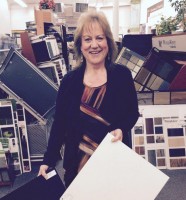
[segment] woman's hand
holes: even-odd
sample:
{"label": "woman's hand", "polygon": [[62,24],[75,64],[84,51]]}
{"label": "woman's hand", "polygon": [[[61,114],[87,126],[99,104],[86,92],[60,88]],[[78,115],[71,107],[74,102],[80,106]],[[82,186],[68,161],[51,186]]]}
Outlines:
{"label": "woman's hand", "polygon": [[41,165],[39,171],[38,176],[41,175],[46,179],[47,179],[47,175],[46,172],[49,167],[48,165]]}
{"label": "woman's hand", "polygon": [[112,142],[116,142],[119,141],[117,140],[122,141],[123,138],[123,134],[121,129],[116,129],[110,133],[115,137],[113,139],[112,137]]}

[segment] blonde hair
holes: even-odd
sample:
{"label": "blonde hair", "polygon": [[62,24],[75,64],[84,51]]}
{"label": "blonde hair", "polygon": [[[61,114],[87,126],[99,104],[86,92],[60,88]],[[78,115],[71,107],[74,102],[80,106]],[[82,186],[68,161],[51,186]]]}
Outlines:
{"label": "blonde hair", "polygon": [[111,31],[111,29],[106,17],[103,12],[100,11],[90,10],[88,12],[82,13],[78,21],[78,23],[74,36],[74,48],[77,64],[78,66],[83,60],[82,61],[81,45],[81,41],[82,33],[84,29],[84,27],[86,27],[93,22],[96,22],[101,26],[106,37],[109,51],[107,56],[106,58],[106,62],[110,61],[113,62],[114,62],[117,56],[118,50],[117,46],[114,40],[113,35]]}

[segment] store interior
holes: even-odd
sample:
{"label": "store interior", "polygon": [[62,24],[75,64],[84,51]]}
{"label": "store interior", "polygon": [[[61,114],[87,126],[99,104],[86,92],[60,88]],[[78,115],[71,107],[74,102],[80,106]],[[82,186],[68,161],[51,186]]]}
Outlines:
{"label": "store interior", "polygon": [[[157,196],[155,200],[186,200],[185,190],[186,182],[186,48],[185,44],[186,38],[186,10],[182,20],[169,0],[156,0],[152,1],[144,0],[123,0],[119,1],[103,0],[65,1],[55,0],[55,9],[39,9],[39,0],[24,0],[25,5],[19,5],[15,0],[1,0],[0,15],[2,19],[2,27],[0,31],[0,199],[16,190],[36,177],[46,149],[55,110],[55,102],[59,85],[65,74],[74,69],[76,65],[73,48],[73,36],[80,14],[90,9],[102,10],[107,17],[112,29],[115,40],[118,46],[118,55],[115,63],[125,66],[131,71],[137,93],[140,116],[130,134],[130,148],[154,166],[169,176],[169,180]],[[62,181],[64,173],[62,167],[63,153],[62,160],[55,167]],[[186,1],[179,1],[185,6]],[[176,20],[176,28],[172,25]],[[165,25],[171,21],[171,26]]]}

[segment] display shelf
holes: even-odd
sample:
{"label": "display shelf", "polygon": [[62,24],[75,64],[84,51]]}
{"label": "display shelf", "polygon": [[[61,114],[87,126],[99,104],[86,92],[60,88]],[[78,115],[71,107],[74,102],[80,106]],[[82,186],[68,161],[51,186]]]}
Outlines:
{"label": "display shelf", "polygon": [[55,63],[51,62],[44,62],[46,63],[39,64],[38,67],[47,77],[49,77],[58,87],[60,83],[59,74],[58,76],[58,71],[57,71]]}
{"label": "display shelf", "polygon": [[4,100],[0,100],[0,141],[2,144],[3,149],[8,156],[8,159],[6,156],[6,158],[8,161],[8,167],[13,168],[14,174],[17,175],[21,174],[22,172],[21,160],[20,153],[19,148],[20,150],[18,139],[18,135],[15,122],[14,109],[13,105],[11,100],[6,99]]}
{"label": "display shelf", "polygon": [[21,33],[25,31],[23,30],[12,30],[11,33],[12,31],[12,36],[15,40],[16,42],[17,48],[22,48],[21,40],[20,36],[21,38]]}
{"label": "display shelf", "polygon": [[63,57],[58,59],[51,61],[56,64],[56,68],[59,78],[60,82],[64,76],[67,72],[67,68],[65,63],[65,59]]}
{"label": "display shelf", "polygon": [[46,37],[47,36],[51,36],[51,35],[55,37],[60,51],[60,55],[64,58],[66,66],[67,70],[68,68],[69,63],[68,59],[68,55],[67,42],[66,25],[65,27],[63,24],[55,24],[55,25],[51,23],[48,23],[44,22],[44,28]]}
{"label": "display shelf", "polygon": [[59,86],[62,79],[67,72],[67,69],[65,63],[64,58],[58,58],[49,62],[45,62],[41,64],[38,65],[38,68],[46,75],[58,86]]}
{"label": "display shelf", "polygon": [[140,116],[137,122],[132,130],[132,147],[134,150],[136,152],[152,164],[160,169],[186,169],[186,135],[185,131],[186,121],[186,103],[181,105],[140,105],[139,108],[140,112]]}
{"label": "display shelf", "polygon": [[24,57],[20,53],[13,49],[11,49],[4,62],[1,68],[0,73],[0,85],[1,89],[7,93],[20,104],[37,119],[40,123],[45,124],[47,120],[46,117],[48,115],[52,112],[55,105],[55,103],[58,87],[35,66]]}
{"label": "display shelf", "polygon": [[[122,45],[123,47],[118,56],[116,62],[129,68],[130,69],[134,80],[136,91],[152,91],[157,90],[161,91],[178,90],[182,90],[186,89],[186,75],[185,71],[186,59],[186,52],[185,47],[182,42],[186,36],[184,32],[183,34],[156,36],[151,34],[143,35],[127,35],[123,38]],[[132,61],[133,57],[144,60],[140,66],[133,62]]]}
{"label": "display shelf", "polygon": [[[35,39],[31,41],[32,48],[36,59],[37,64],[44,62],[50,61],[54,59],[59,58],[60,54],[59,48],[57,44],[56,38],[53,36],[46,37],[46,36],[41,37],[37,36],[39,37],[35,37]],[[41,50],[42,48],[42,52]]]}
{"label": "display shelf", "polygon": [[131,50],[144,57],[146,57],[149,53],[152,48],[152,37],[155,35],[153,34],[125,34],[122,40],[122,46],[127,48]]}
{"label": "display shelf", "polygon": [[157,48],[153,48],[147,56],[143,65],[138,72],[134,80],[141,86],[139,90],[141,91],[150,90],[158,90],[160,91],[165,90],[169,90],[170,85],[180,70],[182,66],[182,65],[177,63],[174,61],[169,59],[169,60],[162,56],[158,49]]}
{"label": "display shelf", "polygon": [[8,165],[7,160],[4,149],[3,150],[2,142],[0,142],[0,186],[11,185],[12,183],[11,178],[9,174],[9,169]]}
{"label": "display shelf", "polygon": [[25,114],[25,109],[18,103],[16,103],[16,111],[14,113],[16,121],[15,123],[17,127],[18,135],[20,150],[21,161],[22,165],[22,169],[23,173],[26,172],[30,172],[31,170],[31,166],[30,155],[28,139],[27,130]]}
{"label": "display shelf", "polygon": [[35,21],[28,21],[30,22],[26,22],[26,30],[28,33],[28,34],[33,36],[36,35],[37,32],[36,25]]}
{"label": "display shelf", "polygon": [[[182,72],[178,73],[180,72],[183,65],[178,63],[163,56],[162,55],[157,48],[152,48],[147,57],[143,57],[135,52],[125,47],[123,47],[118,56],[115,62],[119,64],[123,65],[130,69],[131,72],[133,77],[136,90],[137,91],[147,91],[158,90],[160,91],[165,90],[169,90],[174,79],[174,85],[176,84],[175,82],[177,82],[175,78],[179,74]],[[176,79],[180,80],[180,76]],[[172,86],[172,88],[176,88],[173,85]]]}

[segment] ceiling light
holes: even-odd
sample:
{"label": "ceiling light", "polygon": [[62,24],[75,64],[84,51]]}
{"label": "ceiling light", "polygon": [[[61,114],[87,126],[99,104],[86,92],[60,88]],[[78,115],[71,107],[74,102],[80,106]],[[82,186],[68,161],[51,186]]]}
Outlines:
{"label": "ceiling light", "polygon": [[26,3],[21,0],[14,0],[15,2],[19,4],[19,5],[23,7],[27,7],[27,4],[24,4]]}

